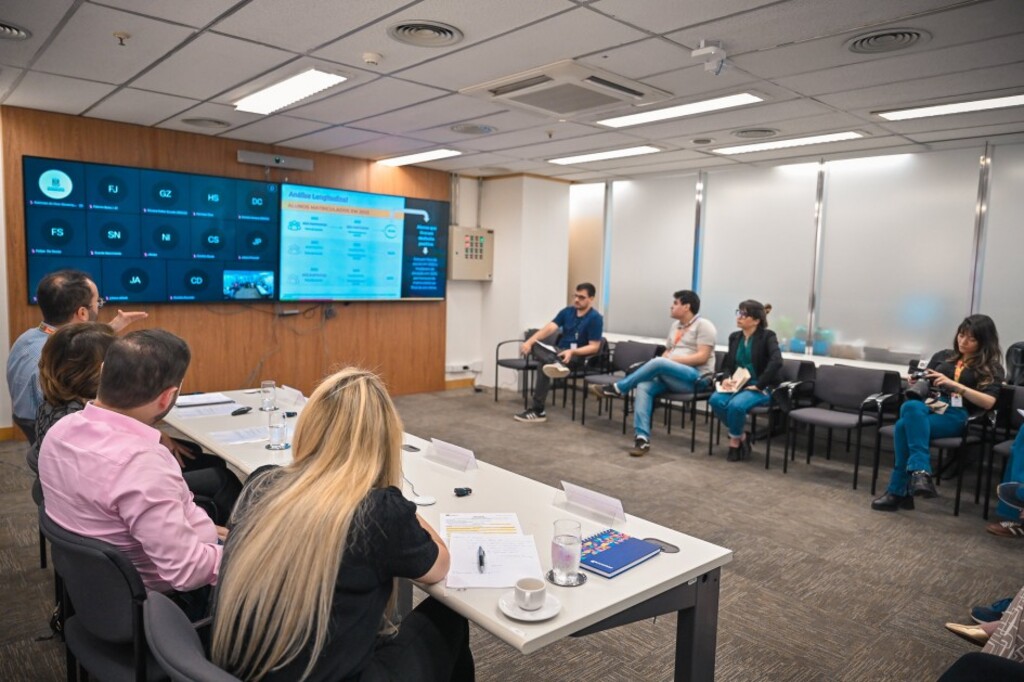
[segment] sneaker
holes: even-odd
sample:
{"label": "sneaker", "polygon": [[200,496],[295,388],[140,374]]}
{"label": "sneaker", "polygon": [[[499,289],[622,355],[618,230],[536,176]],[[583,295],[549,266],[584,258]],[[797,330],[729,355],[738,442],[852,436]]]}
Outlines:
{"label": "sneaker", "polygon": [[517,421],[527,423],[542,423],[547,421],[546,412],[542,411],[539,412],[533,409],[529,409],[521,413],[515,414],[513,418]]}
{"label": "sneaker", "polygon": [[605,385],[597,384],[592,384],[589,389],[593,395],[599,398],[621,398],[622,394],[613,382],[612,384]]}
{"label": "sneaker", "polygon": [[640,457],[648,453],[650,449],[650,443],[648,439],[641,436],[636,437],[634,446],[629,454],[634,457]]}
{"label": "sneaker", "polygon": [[991,622],[1000,620],[1002,615],[1010,605],[1012,598],[1007,598],[995,602],[987,606],[976,606],[972,608],[970,613],[972,620],[979,624],[987,622]]}
{"label": "sneaker", "polygon": [[991,523],[985,527],[988,533],[1002,537],[1024,537],[1024,524],[1014,521],[1003,521],[999,522]]}
{"label": "sneaker", "polygon": [[570,373],[569,368],[559,362],[547,364],[542,367],[543,373],[550,378],[555,379],[559,379],[567,377]]}

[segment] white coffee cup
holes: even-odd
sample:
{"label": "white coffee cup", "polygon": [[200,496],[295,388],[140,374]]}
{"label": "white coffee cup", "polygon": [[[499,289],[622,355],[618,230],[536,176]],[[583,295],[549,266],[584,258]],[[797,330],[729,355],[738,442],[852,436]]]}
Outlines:
{"label": "white coffee cup", "polygon": [[545,603],[546,587],[543,580],[536,578],[526,577],[521,579],[516,582],[514,590],[514,597],[516,605],[521,609],[527,611],[534,611],[542,607]]}

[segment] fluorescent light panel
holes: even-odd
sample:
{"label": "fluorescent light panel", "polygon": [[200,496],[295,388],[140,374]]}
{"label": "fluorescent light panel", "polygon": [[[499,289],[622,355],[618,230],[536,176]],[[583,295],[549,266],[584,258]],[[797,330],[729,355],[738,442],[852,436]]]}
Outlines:
{"label": "fluorescent light panel", "polygon": [[715,149],[711,152],[718,154],[728,155],[773,150],[792,147],[825,143],[856,139],[863,137],[861,133],[850,131],[846,132],[782,140]]}
{"label": "fluorescent light panel", "polygon": [[457,156],[462,154],[462,152],[448,149],[438,149],[431,151],[379,160],[377,163],[388,166],[394,167],[426,162],[441,159]]}
{"label": "fluorescent light panel", "polygon": [[597,121],[598,124],[614,128],[618,128],[704,113],[764,101],[761,97],[748,93],[742,93],[732,95],[634,114]]}
{"label": "fluorescent light panel", "polygon": [[347,80],[346,76],[310,69],[304,72],[277,83],[247,96],[235,103],[236,110],[265,115],[269,114]]}
{"label": "fluorescent light panel", "polygon": [[876,112],[878,116],[891,121],[899,121],[936,116],[966,113],[1018,106],[1024,105],[1024,95],[1011,96],[964,102],[929,106],[882,112]]}
{"label": "fluorescent light panel", "polygon": [[645,145],[635,147],[581,155],[551,159],[550,158],[549,163],[561,165],[567,165],[576,164],[648,154],[660,152],[662,150],[656,147]]}

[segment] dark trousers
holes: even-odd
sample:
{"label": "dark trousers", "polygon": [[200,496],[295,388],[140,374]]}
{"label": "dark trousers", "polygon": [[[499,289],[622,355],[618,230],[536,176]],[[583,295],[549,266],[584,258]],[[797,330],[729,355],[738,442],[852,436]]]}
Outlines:
{"label": "dark trousers", "polygon": [[25,419],[15,416],[11,417],[15,425],[19,427],[29,441],[30,446],[35,444],[36,438],[35,419]]}
{"label": "dark trousers", "polygon": [[[532,408],[537,412],[544,412],[548,392],[552,381],[542,370],[543,365],[561,362],[556,353],[552,352],[536,343],[531,350],[531,356],[537,361],[539,366],[535,373],[535,383],[533,395]],[[567,366],[571,369],[575,369],[582,364],[582,359],[574,357]]]}
{"label": "dark trousers", "polygon": [[199,445],[188,441],[175,439],[193,451],[194,459],[185,458],[185,466],[182,472],[183,478],[194,496],[196,504],[207,512],[216,525],[225,526],[241,491],[242,485],[236,476],[228,470],[224,461],[220,458],[202,451]]}
{"label": "dark trousers", "polygon": [[1024,664],[1002,657],[975,651],[962,656],[940,677],[938,682],[1007,682],[1024,680]]}
{"label": "dark trousers", "polygon": [[378,645],[368,666],[358,678],[360,682],[474,682],[475,668],[469,644],[469,629],[467,620],[433,598],[427,598],[402,620],[398,634]]}

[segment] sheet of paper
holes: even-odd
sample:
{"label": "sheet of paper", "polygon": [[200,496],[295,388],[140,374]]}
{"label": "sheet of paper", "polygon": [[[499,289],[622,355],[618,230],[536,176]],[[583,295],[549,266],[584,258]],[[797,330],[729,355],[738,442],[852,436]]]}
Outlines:
{"label": "sheet of paper", "polygon": [[448,538],[454,534],[499,535],[522,535],[522,530],[516,513],[442,513],[440,521],[440,535],[444,538]]}
{"label": "sheet of paper", "polygon": [[186,407],[175,407],[175,414],[178,418],[185,419],[209,416],[226,416],[231,414],[239,405],[233,401],[232,402],[212,405],[202,405]]}
{"label": "sheet of paper", "polygon": [[186,407],[230,403],[234,401],[223,393],[216,392],[214,393],[202,393],[178,396],[176,403],[176,407]]}
{"label": "sheet of paper", "polygon": [[[455,534],[449,544],[451,564],[445,585],[450,588],[511,588],[520,578],[531,577],[543,579],[542,569],[533,535],[495,535]],[[484,555],[484,566],[481,572],[478,557],[482,548]]]}
{"label": "sheet of paper", "polygon": [[[220,443],[229,444],[238,444],[268,441],[269,437],[269,431],[267,426],[258,426],[215,432],[211,432],[209,436]],[[289,429],[289,443],[291,439],[291,429]]]}

